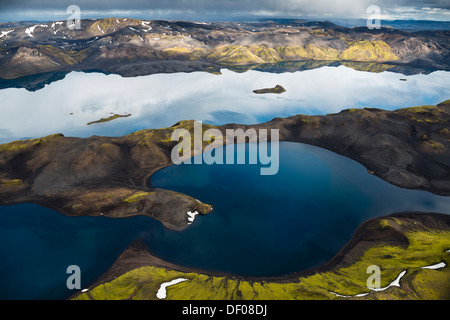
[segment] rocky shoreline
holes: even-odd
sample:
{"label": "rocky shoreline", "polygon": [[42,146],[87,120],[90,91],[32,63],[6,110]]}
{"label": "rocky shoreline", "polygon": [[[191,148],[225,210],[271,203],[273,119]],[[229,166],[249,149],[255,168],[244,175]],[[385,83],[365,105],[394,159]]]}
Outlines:
{"label": "rocky shoreline", "polygon": [[[70,216],[86,215],[90,216],[125,217],[137,215],[146,215],[160,221],[169,229],[182,230],[188,227],[189,218],[188,211],[206,215],[214,209],[211,205],[202,203],[188,195],[151,187],[150,176],[161,168],[172,164],[171,152],[177,142],[171,141],[171,135],[174,130],[182,128],[194,132],[194,121],[181,121],[169,128],[143,130],[121,137],[108,137],[72,138],[58,134],[37,139],[16,141],[0,145],[0,205],[9,205],[27,202],[36,203]],[[276,118],[269,122],[256,125],[245,125],[231,124],[220,126],[203,125],[203,131],[214,127],[224,133],[226,129],[278,129],[281,141],[300,142],[322,147],[355,160],[363,165],[372,173],[392,184],[405,188],[425,190],[444,196],[450,195],[450,134],[448,130],[450,115],[450,100],[435,106],[424,106],[388,111],[377,109],[352,109],[325,116],[308,116],[300,115],[287,118]],[[203,142],[202,149],[209,143]]]}

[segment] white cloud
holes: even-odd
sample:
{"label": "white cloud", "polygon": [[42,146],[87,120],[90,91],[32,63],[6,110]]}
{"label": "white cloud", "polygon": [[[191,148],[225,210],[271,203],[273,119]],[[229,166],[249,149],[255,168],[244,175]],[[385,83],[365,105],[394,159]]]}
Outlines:
{"label": "white cloud", "polygon": [[[89,16],[96,14],[100,16],[111,15],[141,15],[146,14],[160,17],[176,15],[194,16],[206,19],[211,15],[227,18],[235,16],[241,16],[253,15],[307,18],[318,18],[325,17],[366,19],[366,9],[371,5],[377,5],[388,15],[396,18],[419,19],[431,19],[437,16],[443,20],[449,20],[450,2],[442,0],[424,1],[414,0],[410,1],[404,0],[361,0],[357,1],[351,0],[285,0],[281,1],[273,0],[193,0],[189,1],[181,0],[159,1],[129,0],[93,1],[81,0],[77,2],[82,11],[82,15]],[[2,20],[5,20],[4,15],[15,10],[15,14],[26,12],[37,15],[46,15],[59,14],[64,17],[66,7],[74,1],[69,0],[63,1],[46,0],[37,2],[29,0],[7,1],[0,1],[0,5]]]}
{"label": "white cloud", "polygon": [[[440,71],[427,75],[407,76],[408,82],[398,81],[402,75],[388,72],[377,74],[358,71],[342,67],[327,67],[300,72],[276,74],[251,71],[241,74],[225,70],[220,76],[202,72],[154,75],[131,78],[123,78],[117,75],[73,72],[64,79],[35,92],[29,92],[24,89],[10,89],[0,90],[0,100],[3,106],[0,121],[0,143],[27,137],[39,137],[60,132],[68,136],[82,136],[99,135],[118,136],[142,129],[170,126],[181,120],[194,119],[220,124],[232,122],[251,124],[270,120],[276,116],[289,116],[297,114],[324,114],[338,112],[344,108],[375,107],[390,109],[417,105],[434,104],[447,99],[449,95],[450,72]],[[281,95],[255,95],[252,91],[259,88],[271,87],[280,83],[287,91]],[[120,114],[131,113],[132,117],[119,119],[108,123],[86,126],[88,122],[109,116],[111,112]]]}

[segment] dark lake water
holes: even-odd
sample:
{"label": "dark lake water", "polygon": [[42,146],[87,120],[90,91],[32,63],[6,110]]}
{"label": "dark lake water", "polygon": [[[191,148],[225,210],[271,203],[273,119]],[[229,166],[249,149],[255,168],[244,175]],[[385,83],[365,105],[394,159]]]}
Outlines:
{"label": "dark lake water", "polygon": [[324,149],[299,143],[281,142],[280,147],[280,166],[277,175],[260,176],[260,165],[182,165],[168,167],[156,173],[152,178],[152,185],[185,193],[214,206],[214,212],[193,222],[193,226],[182,233],[175,233],[162,229],[157,233],[149,234],[147,245],[165,259],[181,264],[243,275],[264,276],[275,276],[319,266],[331,259],[350,238],[359,225],[370,218],[405,211],[426,211],[450,213],[450,197],[442,197],[423,191],[403,189],[392,185],[375,176],[369,174],[365,168],[357,162]]}
{"label": "dark lake water", "polygon": [[198,216],[189,228],[181,232],[168,231],[159,223],[147,217],[112,219],[101,217],[67,217],[45,208],[30,203],[0,208],[0,299],[64,299],[74,293],[66,288],[66,267],[74,264],[80,266],[82,287],[86,287],[105,271],[134,239],[141,237],[155,254],[177,264],[242,275],[261,276],[279,275],[318,266],[332,258],[350,238],[358,225],[370,218],[403,211],[432,211],[450,214],[450,197],[440,197],[427,192],[403,189],[393,186],[370,174],[358,163],[321,148],[295,143],[280,143],[280,169],[274,176],[260,176],[260,165],[182,165],[168,167],[156,173],[151,180],[155,187],[168,188],[185,193],[214,206],[215,211],[207,216]]}

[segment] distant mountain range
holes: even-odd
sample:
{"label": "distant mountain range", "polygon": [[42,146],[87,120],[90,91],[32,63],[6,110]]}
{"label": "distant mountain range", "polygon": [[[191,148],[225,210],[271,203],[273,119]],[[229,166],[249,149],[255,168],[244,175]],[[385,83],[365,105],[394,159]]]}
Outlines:
{"label": "distant mountain range", "polygon": [[[199,22],[131,19],[127,18],[106,18],[102,19],[86,19],[81,21],[81,30],[70,30],[64,21],[33,23],[16,22],[0,24],[0,79],[13,79],[50,73],[57,78],[61,76],[54,73],[94,70],[126,76],[134,76],[165,72],[183,72],[198,71],[219,72],[222,67],[237,68],[301,61],[324,61],[328,63],[338,62],[342,64],[361,63],[383,64],[386,69],[394,66],[450,70],[450,30],[434,30],[409,32],[389,27],[371,30],[366,27],[347,28],[325,21],[271,21],[234,23],[230,22]],[[415,26],[421,25],[437,26],[433,23],[415,21]],[[407,23],[397,21],[393,23],[408,28]]]}
{"label": "distant mountain range", "polygon": [[[442,21],[420,20],[381,20],[380,22],[381,26],[388,28],[389,27],[404,31],[413,31],[436,30],[450,30],[450,21]],[[330,19],[329,21],[338,25],[349,28],[360,27],[365,27],[368,20],[362,19]],[[289,23],[300,20],[296,19],[287,19],[279,18],[281,19],[274,18],[276,19],[263,19],[260,21],[272,21],[280,23]],[[316,20],[302,20],[301,21],[305,22],[318,21]]]}
{"label": "distant mountain range", "polygon": [[382,26],[390,26],[397,29],[405,31],[412,31],[433,30],[450,30],[450,21],[439,21],[417,20],[398,20],[388,21],[382,20],[381,23]]}

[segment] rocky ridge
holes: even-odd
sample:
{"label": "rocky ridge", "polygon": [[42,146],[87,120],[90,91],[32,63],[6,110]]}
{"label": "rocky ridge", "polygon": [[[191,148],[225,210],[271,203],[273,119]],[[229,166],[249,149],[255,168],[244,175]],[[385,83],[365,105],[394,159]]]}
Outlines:
{"label": "rocky ridge", "polygon": [[31,24],[16,23],[0,24],[0,79],[15,79],[27,76],[62,72],[94,70],[126,76],[135,76],[157,73],[202,71],[219,72],[222,67],[256,66],[303,60],[375,63],[389,64],[384,68],[409,67],[450,70],[450,60],[449,31],[433,31],[407,32],[390,28],[371,30],[364,28],[346,28],[327,22],[298,22],[281,23],[269,22],[253,23],[199,22],[128,19],[124,18],[82,19],[80,30],[72,30],[67,27],[65,21]]}

